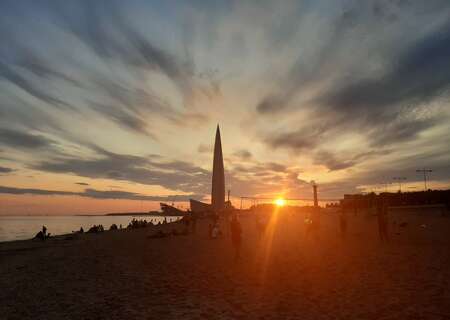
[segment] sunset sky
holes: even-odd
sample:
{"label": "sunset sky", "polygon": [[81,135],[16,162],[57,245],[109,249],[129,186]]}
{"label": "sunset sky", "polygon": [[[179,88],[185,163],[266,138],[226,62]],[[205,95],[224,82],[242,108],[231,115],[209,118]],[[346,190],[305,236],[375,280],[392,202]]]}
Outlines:
{"label": "sunset sky", "polygon": [[384,190],[383,182],[391,192],[399,189],[392,177],[406,177],[403,191],[423,190],[423,178],[415,169],[431,168],[429,188],[448,188],[450,183],[450,7],[448,0],[336,1],[102,1],[4,1],[0,2],[0,207],[0,214],[37,214],[98,213],[158,208],[159,201],[195,199],[209,201],[213,145],[216,126],[220,124],[225,165],[226,187],[235,196],[311,197],[310,180],[316,180],[321,197],[340,198],[342,194]]}

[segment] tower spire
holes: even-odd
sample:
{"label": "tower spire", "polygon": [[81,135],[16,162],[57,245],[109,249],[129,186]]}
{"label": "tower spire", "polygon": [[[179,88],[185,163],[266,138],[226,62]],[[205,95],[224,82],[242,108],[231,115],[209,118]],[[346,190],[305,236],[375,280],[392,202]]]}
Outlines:
{"label": "tower spire", "polygon": [[212,182],[211,201],[212,207],[216,212],[224,209],[225,201],[225,185],[224,170],[222,149],[221,142],[219,123],[217,126],[215,138],[214,151],[213,169],[212,178]]}

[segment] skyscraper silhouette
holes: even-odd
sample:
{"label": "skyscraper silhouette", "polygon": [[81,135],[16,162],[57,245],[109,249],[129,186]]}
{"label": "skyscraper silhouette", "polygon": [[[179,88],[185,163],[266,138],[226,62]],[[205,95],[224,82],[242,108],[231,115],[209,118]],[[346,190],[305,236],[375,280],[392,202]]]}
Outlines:
{"label": "skyscraper silhouette", "polygon": [[219,125],[217,125],[216,136],[215,135],[214,155],[213,166],[212,183],[211,202],[213,210],[217,212],[224,209],[225,201],[225,185],[224,168],[222,150],[220,132]]}

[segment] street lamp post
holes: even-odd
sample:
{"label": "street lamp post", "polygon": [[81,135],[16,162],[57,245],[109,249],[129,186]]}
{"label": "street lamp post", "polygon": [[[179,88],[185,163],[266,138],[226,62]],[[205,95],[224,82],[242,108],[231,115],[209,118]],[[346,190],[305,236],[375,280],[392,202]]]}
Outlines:
{"label": "street lamp post", "polygon": [[424,183],[424,189],[426,192],[427,188],[427,177],[428,173],[430,173],[433,171],[430,169],[422,168],[424,169],[417,169],[416,172],[419,173],[423,173]]}
{"label": "street lamp post", "polygon": [[399,185],[399,192],[401,192],[401,185],[402,181],[406,180],[406,177],[393,177],[393,181],[394,180],[398,181]]}
{"label": "street lamp post", "polygon": [[389,184],[391,183],[386,181],[385,183],[384,181],[380,183],[382,187],[380,188],[384,188],[384,192],[386,192],[387,194]]}

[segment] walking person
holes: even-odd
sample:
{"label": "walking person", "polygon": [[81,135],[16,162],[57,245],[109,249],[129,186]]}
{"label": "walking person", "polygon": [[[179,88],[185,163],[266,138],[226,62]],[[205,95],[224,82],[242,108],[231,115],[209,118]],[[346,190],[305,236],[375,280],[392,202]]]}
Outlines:
{"label": "walking person", "polygon": [[240,254],[242,238],[242,230],[241,225],[237,218],[236,214],[234,214],[230,223],[231,238],[233,247],[235,252],[234,259],[236,260],[240,259]]}
{"label": "walking person", "polygon": [[382,229],[384,240],[384,241],[388,241],[389,240],[388,229],[388,208],[387,204],[384,204],[382,207]]}
{"label": "walking person", "polygon": [[388,241],[388,224],[387,209],[387,205],[384,203],[379,203],[377,206],[377,213],[378,227],[380,240],[383,242]]}
{"label": "walking person", "polygon": [[340,217],[339,218],[341,235],[342,239],[346,239],[347,233],[347,214],[345,209],[344,207],[340,213]]}
{"label": "walking person", "polygon": [[191,214],[191,231],[194,235],[196,233],[197,219],[197,213],[193,212]]}
{"label": "walking person", "polygon": [[255,220],[256,226],[256,230],[259,237],[263,237],[261,236],[263,235],[265,230],[265,226],[263,222],[262,222],[260,217],[257,213]]}

